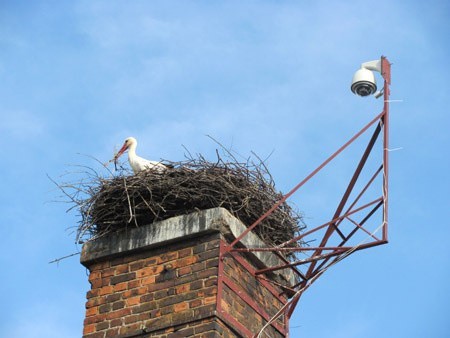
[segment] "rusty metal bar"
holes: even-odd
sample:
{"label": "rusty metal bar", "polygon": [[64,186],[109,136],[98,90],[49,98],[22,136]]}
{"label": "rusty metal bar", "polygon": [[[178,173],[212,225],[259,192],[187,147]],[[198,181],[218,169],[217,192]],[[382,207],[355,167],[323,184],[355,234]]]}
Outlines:
{"label": "rusty metal bar", "polygon": [[[289,263],[289,260],[280,253],[282,252],[276,251],[272,252],[279,257],[278,258],[287,264]],[[293,272],[298,276],[303,279],[305,278],[304,274],[299,270],[295,267],[292,267]]]}
{"label": "rusty metal bar", "polygon": [[[251,275],[256,276],[255,272],[256,270],[252,265],[245,260],[242,256],[238,254],[233,250],[233,251],[230,251],[230,254],[232,258],[233,258],[248,271]],[[266,287],[272,295],[276,297],[280,302],[285,303],[284,299],[280,296],[279,292],[273,287],[273,285],[265,281],[261,281],[261,282],[265,288]],[[226,252],[225,250],[228,245],[224,244],[224,252]]]}
{"label": "rusty metal bar", "polygon": [[[381,197],[381,200],[366,216],[360,223],[362,226],[383,204],[383,200]],[[339,245],[340,246],[344,245],[356,232],[358,229],[358,227],[356,227],[346,238],[346,239],[342,241]],[[317,268],[316,270],[320,270],[323,265],[325,265],[328,260],[328,258],[321,262],[321,263]],[[310,275],[309,270],[306,274],[307,277],[310,278]]]}
{"label": "rusty metal bar", "polygon": [[[352,253],[358,251],[377,246],[387,244],[387,241],[381,240],[380,241],[376,241],[367,243],[359,244],[359,245],[352,248]],[[324,269],[321,269],[317,268],[309,277],[308,275],[308,280],[312,279],[316,275],[321,271]],[[336,260],[343,259],[339,256],[341,255],[336,255],[334,259],[328,264],[326,268],[335,263]],[[294,289],[300,287],[298,286],[306,285],[307,280],[303,281],[302,281],[297,284],[293,286]],[[325,259],[328,263],[329,259],[329,258]],[[346,254],[344,253],[349,251],[346,251],[342,254]]]}
{"label": "rusty metal bar", "polygon": [[345,249],[346,248],[350,249],[352,247],[293,247],[285,248],[267,247],[261,248],[263,247],[260,247],[256,248],[240,248],[232,249],[233,252],[257,252],[276,251],[293,252],[308,251],[312,251],[320,249],[325,250]]}
{"label": "rusty metal bar", "polygon": [[[382,170],[383,169],[383,165],[380,165],[380,166],[378,169],[371,178],[358,195],[348,208],[345,213],[346,214],[348,214],[352,208],[356,205],[359,200],[364,194],[371,185],[376,178]],[[337,222],[339,226],[339,224],[343,221],[343,218],[341,218],[341,220]]]}
{"label": "rusty metal bar", "polygon": [[346,219],[347,219],[356,226],[367,234],[375,240],[378,241],[382,240],[378,238],[369,231],[365,229],[365,228],[355,221],[349,217],[346,217]]}
{"label": "rusty metal bar", "polygon": [[334,222],[336,222],[344,218],[362,210],[378,202],[382,201],[382,197],[381,197],[377,199],[349,212],[339,217],[321,225],[298,236],[297,236],[290,240],[281,244],[281,245],[275,248],[280,248],[292,243],[295,241],[298,241],[307,236],[319,230],[324,228]]}
{"label": "rusty metal bar", "polygon": [[[288,268],[288,267],[300,265],[313,262],[330,257],[340,255],[345,252],[351,250],[351,248],[345,248],[347,249],[342,248],[340,249],[338,248],[329,253],[318,255],[312,256],[309,258],[304,259],[293,262],[286,265],[280,265],[268,268],[261,269],[256,271],[257,275],[282,269]],[[307,277],[309,278],[308,274]]]}
{"label": "rusty metal bar", "polygon": [[266,283],[270,283],[279,287],[286,291],[286,290],[290,292],[291,293],[295,293],[296,291],[296,290],[292,288],[277,282],[273,280],[268,279],[261,275],[255,275],[256,278],[258,278],[258,280],[268,282]]}
{"label": "rusty metal bar", "polygon": [[[380,125],[378,124],[362,156],[360,161],[340,202],[332,218],[332,219],[336,219],[341,213],[344,207],[347,202],[350,195],[367,161],[367,160],[380,133],[381,129]],[[333,222],[326,232],[320,244],[321,247],[327,243],[329,238],[337,227],[335,222]],[[313,271],[315,267],[314,261],[309,268],[307,274]],[[320,250],[316,253],[320,256],[321,252]]]}
{"label": "rusty metal bar", "polygon": [[[216,310],[218,314],[225,312],[222,307],[223,289],[224,264],[223,260],[219,259],[218,266],[218,272],[217,289],[217,293]],[[224,250],[225,243],[221,240],[219,244],[219,252],[220,254],[225,251]]]}
{"label": "rusty metal bar", "polygon": [[304,179],[299,183],[290,191],[285,195],[267,211],[260,217],[230,244],[231,247],[233,247],[246,235],[251,231],[292,195],[302,186],[320,171],[324,167],[330,162],[344,150],[359,137],[369,128],[380,119],[383,114],[383,112],[378,115],[357,133],[348,141],[327,159]]}
{"label": "rusty metal bar", "polygon": [[286,314],[287,318],[289,318],[291,317],[293,312],[295,309],[297,304],[300,299],[301,296],[306,289],[305,287],[305,290],[304,290],[296,295],[291,301],[291,304]]}
{"label": "rusty metal bar", "polygon": [[382,56],[381,61],[381,65],[382,75],[385,81],[384,84],[384,105],[383,128],[384,134],[383,151],[383,165],[384,169],[383,173],[384,177],[383,186],[384,201],[383,212],[383,220],[384,224],[383,229],[383,238],[386,242],[388,239],[388,202],[389,168],[389,99],[390,95],[391,73],[391,65],[386,57]]}
{"label": "rusty metal bar", "polygon": [[[361,227],[383,204],[383,201],[380,201],[363,219],[360,223]],[[355,234],[358,229],[358,227],[357,227],[346,237],[345,241],[343,241],[338,245],[343,245]]]}
{"label": "rusty metal bar", "polygon": [[[245,291],[240,289],[238,285],[232,281],[229,277],[225,276],[224,275],[223,280],[224,284],[241,299],[245,303],[250,307],[260,316],[265,320],[268,321],[271,319],[271,315],[270,315],[250,297]],[[279,322],[275,321],[270,324],[281,333],[285,335],[285,328],[281,327]],[[286,302],[281,302],[282,306]]]}

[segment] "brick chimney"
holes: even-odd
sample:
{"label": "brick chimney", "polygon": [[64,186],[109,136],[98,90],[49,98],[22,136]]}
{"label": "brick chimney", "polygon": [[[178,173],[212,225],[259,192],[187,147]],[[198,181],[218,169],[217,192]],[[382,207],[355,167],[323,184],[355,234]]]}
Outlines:
{"label": "brick chimney", "polygon": [[[275,284],[253,276],[255,268],[267,267],[279,264],[279,258],[271,253],[241,253],[233,252],[222,255],[230,242],[245,230],[245,226],[224,208],[214,208],[172,218],[137,228],[131,228],[124,232],[107,236],[84,244],[80,262],[89,269],[91,289],[87,294],[86,313],[83,332],[83,338],[134,337],[159,337],[163,338],[182,337],[253,337],[287,301],[287,295]],[[265,337],[275,338],[288,336],[288,320],[282,316],[265,330]],[[289,269],[264,277],[284,282],[295,283]],[[242,241],[244,246],[263,247],[263,243],[251,233]]]}

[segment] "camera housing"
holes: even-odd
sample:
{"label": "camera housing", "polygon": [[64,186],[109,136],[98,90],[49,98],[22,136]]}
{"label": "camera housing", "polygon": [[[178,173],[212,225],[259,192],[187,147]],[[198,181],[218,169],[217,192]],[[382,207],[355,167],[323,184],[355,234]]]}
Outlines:
{"label": "camera housing", "polygon": [[364,97],[371,95],[375,93],[377,89],[376,81],[374,73],[370,70],[366,68],[360,68],[354,75],[352,80],[351,91],[355,94],[359,96]]}

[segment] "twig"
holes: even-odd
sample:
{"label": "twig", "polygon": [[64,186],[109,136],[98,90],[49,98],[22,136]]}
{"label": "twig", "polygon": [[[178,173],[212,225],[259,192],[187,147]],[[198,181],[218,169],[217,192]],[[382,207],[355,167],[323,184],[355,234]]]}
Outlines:
{"label": "twig", "polygon": [[69,258],[73,256],[81,254],[79,253],[81,252],[78,252],[65,256],[55,259],[49,262],[49,264],[56,263],[58,263],[58,265],[60,261],[64,259]]}

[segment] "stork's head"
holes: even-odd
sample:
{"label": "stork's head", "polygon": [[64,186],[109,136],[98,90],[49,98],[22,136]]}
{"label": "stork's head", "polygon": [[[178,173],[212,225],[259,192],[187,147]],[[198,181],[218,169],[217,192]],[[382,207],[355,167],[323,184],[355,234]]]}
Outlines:
{"label": "stork's head", "polygon": [[117,154],[116,153],[115,159],[118,159],[123,153],[131,148],[136,148],[137,144],[137,140],[133,137],[127,137],[129,138],[125,139],[123,146],[121,148]]}

